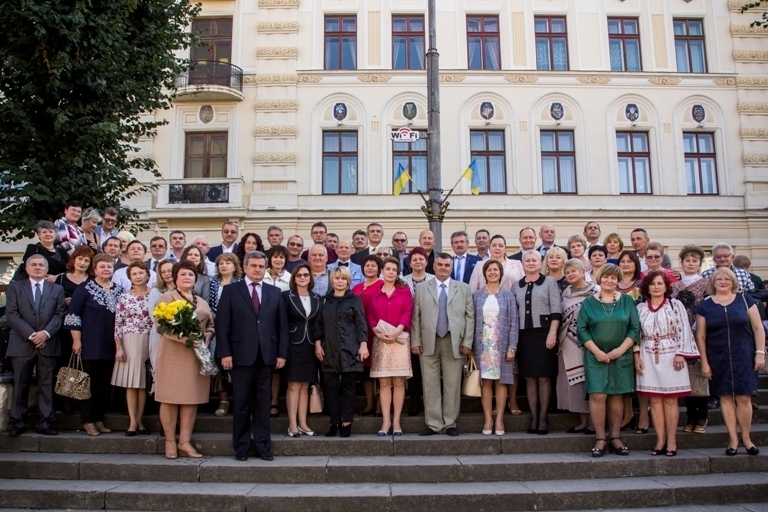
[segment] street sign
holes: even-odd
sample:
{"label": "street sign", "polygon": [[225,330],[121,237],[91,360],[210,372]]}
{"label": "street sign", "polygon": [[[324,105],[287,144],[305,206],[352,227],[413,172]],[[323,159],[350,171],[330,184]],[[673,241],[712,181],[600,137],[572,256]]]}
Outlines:
{"label": "street sign", "polygon": [[415,141],[419,140],[420,136],[418,131],[409,129],[408,127],[403,127],[399,129],[390,133],[390,137],[392,141],[403,143],[411,143]]}

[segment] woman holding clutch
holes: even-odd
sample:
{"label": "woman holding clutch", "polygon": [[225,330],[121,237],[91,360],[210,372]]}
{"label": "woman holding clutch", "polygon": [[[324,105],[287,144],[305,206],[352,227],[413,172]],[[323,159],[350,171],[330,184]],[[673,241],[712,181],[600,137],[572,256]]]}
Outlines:
{"label": "woman holding clutch", "polygon": [[[410,345],[406,334],[410,329],[413,300],[408,285],[398,278],[401,270],[399,259],[387,256],[383,262],[383,280],[376,287],[371,295],[367,318],[368,326],[376,339],[373,345],[370,377],[380,380],[380,399],[382,411],[382,426],[378,433],[379,436],[386,436],[391,428],[395,436],[403,435],[400,421],[405,395],[405,379],[412,377]],[[390,414],[393,405],[395,414]]]}

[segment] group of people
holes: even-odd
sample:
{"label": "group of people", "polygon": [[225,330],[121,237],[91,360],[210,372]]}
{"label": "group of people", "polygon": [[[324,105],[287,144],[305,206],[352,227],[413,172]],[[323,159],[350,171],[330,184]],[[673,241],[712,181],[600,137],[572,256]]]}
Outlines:
{"label": "group of people", "polygon": [[[688,419],[683,431],[705,433],[710,397],[718,399],[729,434],[727,454],[735,455],[740,441],[750,455],[759,453],[749,434],[758,371],[764,367],[765,333],[761,320],[766,292],[759,278],[734,265],[733,249],[723,242],[713,245],[715,267],[702,271],[706,253],[692,244],[680,251],[680,270],[672,270],[671,258],[640,228],[630,233],[631,250],[615,232],[601,240],[600,226],[591,221],[562,248],[555,244],[555,227],[546,224],[537,232],[528,226],[519,232],[520,251],[508,256],[505,237],[480,229],[475,235],[476,252],[469,253],[470,238],[463,230],[450,235],[452,253],[434,251],[435,237],[429,229],[420,233],[418,245],[408,250],[407,234],[398,230],[387,247],[379,222],[355,232],[351,240],[340,238],[319,221],[310,228],[313,244],[304,251],[304,239],[294,233],[283,246],[283,229],[273,225],[266,232],[268,251],[257,233],[239,234],[237,223],[223,223],[221,244],[211,247],[206,237],[196,237],[188,247],[183,231],[171,231],[169,241],[157,235],[145,244],[115,231],[117,212],[91,212],[87,229],[80,203],[70,202],[58,222],[40,221],[36,231],[39,242],[29,246],[7,294],[7,319],[12,331],[9,347],[15,378],[11,436],[25,433],[28,388],[34,366],[40,390],[38,432],[54,436],[53,380],[57,366],[77,355],[90,379],[91,397],[79,404],[84,431],[93,437],[109,431],[104,422],[111,386],[125,388],[129,422],[125,436],[150,434],[142,420],[148,390],[159,404],[167,458],[203,456],[190,444],[198,406],[218,396],[217,416],[233,413],[233,449],[237,460],[246,460],[252,442],[259,457],[272,461],[270,418],[279,414],[278,397],[283,379],[287,384],[288,437],[317,436],[307,423],[310,385],[322,390],[331,425],[325,436],[351,436],[357,385],[362,378],[367,404],[361,415],[381,415],[380,436],[403,436],[401,420],[407,391],[410,396],[409,414],[417,415],[423,402],[426,427],[418,434],[456,436],[465,363],[473,358],[479,373],[484,435],[505,435],[504,413],[519,414],[517,387],[523,380],[530,414],[528,434],[548,435],[551,397],[556,396],[557,408],[578,414],[579,422],[567,432],[595,434],[594,458],[608,450],[623,456],[630,452],[619,434],[633,422],[632,395],[639,399],[638,433],[647,433],[651,420],[658,439],[652,454],[674,456],[677,450],[678,398],[685,398]],[[213,377],[202,374],[195,352],[186,346],[187,338],[161,332],[151,314],[157,304],[184,301],[194,308],[203,333],[195,343],[209,345],[221,371]]]}

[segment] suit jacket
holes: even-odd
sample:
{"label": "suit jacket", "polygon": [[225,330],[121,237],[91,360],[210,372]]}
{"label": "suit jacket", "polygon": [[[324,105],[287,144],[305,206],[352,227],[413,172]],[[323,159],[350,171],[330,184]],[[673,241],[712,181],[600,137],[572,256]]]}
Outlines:
{"label": "suit jacket", "polygon": [[[424,356],[434,356],[437,324],[439,309],[437,286],[435,279],[417,285],[415,293],[410,334],[412,347],[422,347]],[[460,359],[460,346],[472,348],[474,331],[474,308],[472,292],[467,284],[451,279],[449,284],[447,309],[454,359]]]}
{"label": "suit jacket", "polygon": [[39,313],[35,312],[33,294],[30,281],[27,279],[11,282],[8,287],[6,295],[6,319],[11,329],[6,357],[29,357],[35,352],[35,347],[28,339],[32,333],[44,330],[49,333],[50,337],[46,342],[44,348],[40,349],[40,354],[51,357],[60,356],[59,331],[61,327],[66,310],[64,289],[59,285],[46,282],[43,286],[42,296]]}
{"label": "suit jacket", "polygon": [[[570,252],[567,248],[560,246],[556,244],[553,244],[550,248],[558,247],[562,249],[566,252],[567,259],[571,258]],[[534,249],[540,253],[541,253],[541,249],[542,245],[540,245]]]}
{"label": "suit jacket", "polygon": [[[463,282],[469,284],[470,279],[473,271],[476,265],[480,263],[482,268],[482,258],[466,253],[464,263],[464,269],[462,279]],[[454,257],[454,264],[451,276],[452,279],[456,279],[455,274],[456,269],[455,256]]]}
{"label": "suit jacket", "polygon": [[[360,265],[353,262],[350,260],[348,263],[348,268],[352,276],[352,283],[350,289],[354,288],[357,284],[362,283],[365,279]],[[338,261],[331,263],[326,266],[329,271],[333,269],[338,267],[339,262]]]}
{"label": "suit jacket", "polygon": [[356,252],[351,255],[350,260],[358,265],[362,265],[363,259],[370,254],[370,247],[366,247],[366,248]]}
{"label": "suit jacket", "polygon": [[305,310],[298,292],[291,290],[282,292],[281,297],[285,303],[289,327],[289,343],[293,345],[299,345],[306,342],[314,347],[314,325],[319,314],[322,314],[322,299],[315,293],[310,291],[309,295],[310,301],[310,311],[308,315]]}
{"label": "suit jacket", "polygon": [[508,255],[508,259],[516,260],[518,261],[522,261],[522,255],[523,251],[521,250],[509,256]]}
{"label": "suit jacket", "polygon": [[215,322],[217,341],[216,358],[233,357],[233,364],[239,366],[250,366],[255,364],[259,351],[266,365],[275,366],[277,358],[288,358],[288,325],[285,304],[281,298],[279,288],[263,283],[259,314],[255,312],[248,287],[245,280],[224,287],[217,307]]}
{"label": "suit jacket", "polygon": [[[208,260],[215,263],[216,258],[223,253],[223,245],[216,245],[218,246],[211,247],[209,251],[206,256]],[[235,242],[232,248],[232,253],[236,254],[238,249],[238,244],[239,243]]]}

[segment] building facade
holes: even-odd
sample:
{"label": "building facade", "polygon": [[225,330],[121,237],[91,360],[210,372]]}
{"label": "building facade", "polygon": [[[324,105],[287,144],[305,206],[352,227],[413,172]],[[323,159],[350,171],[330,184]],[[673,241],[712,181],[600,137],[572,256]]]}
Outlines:
{"label": "building facade", "polygon": [[[616,231],[626,239],[633,228],[643,227],[672,251],[689,242],[708,247],[718,240],[728,240],[758,268],[768,268],[768,41],[765,30],[749,26],[760,14],[737,11],[747,0],[437,0],[437,48],[440,54],[442,188],[453,191],[443,230],[443,247],[452,231],[485,228],[504,235],[515,246],[519,228],[553,222],[561,244],[591,219],[600,223],[604,235]],[[233,219],[245,230],[265,234],[267,226],[278,223],[287,232],[308,235],[311,224],[320,219],[343,238],[375,219],[384,225],[386,240],[397,228],[405,231],[413,242],[426,223],[417,189],[426,190],[426,141],[394,142],[390,134],[405,126],[426,136],[427,108],[425,57],[428,35],[427,0],[204,0],[195,28],[209,45],[189,52],[198,67],[179,79],[179,94],[173,109],[154,114],[169,121],[141,150],[156,159],[162,176],[157,191],[132,202],[160,235],[182,228],[190,235],[207,233],[215,244],[222,220]],[[414,178],[401,196],[392,195],[395,174],[401,164]],[[481,194],[470,195],[470,182],[459,177],[473,160],[481,179]]]}

